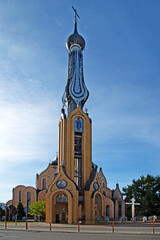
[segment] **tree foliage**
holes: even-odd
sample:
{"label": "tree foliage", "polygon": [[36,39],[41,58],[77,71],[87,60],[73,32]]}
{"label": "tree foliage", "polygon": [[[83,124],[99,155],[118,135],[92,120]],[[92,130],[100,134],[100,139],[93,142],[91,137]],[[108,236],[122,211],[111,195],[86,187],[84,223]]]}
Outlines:
{"label": "tree foliage", "polygon": [[4,215],[5,217],[5,210],[3,210],[0,206],[0,221]]}
{"label": "tree foliage", "polygon": [[132,185],[128,185],[128,186],[123,188],[123,195],[126,196],[126,200],[129,201],[134,197],[136,201],[136,202],[140,203],[140,206],[136,206],[136,215],[139,216],[150,216],[155,215],[160,216],[160,176],[152,177],[154,176],[148,175],[146,177],[142,176],[137,180],[133,180],[132,183]]}
{"label": "tree foliage", "polygon": [[46,202],[44,201],[37,201],[39,202],[35,202],[29,206],[30,208],[30,213],[28,214],[33,215],[40,215],[38,216],[42,217],[43,220],[45,220],[46,208]]}
{"label": "tree foliage", "polygon": [[22,203],[20,201],[17,206],[17,217],[19,218],[23,218],[21,217],[25,216],[24,208]]}

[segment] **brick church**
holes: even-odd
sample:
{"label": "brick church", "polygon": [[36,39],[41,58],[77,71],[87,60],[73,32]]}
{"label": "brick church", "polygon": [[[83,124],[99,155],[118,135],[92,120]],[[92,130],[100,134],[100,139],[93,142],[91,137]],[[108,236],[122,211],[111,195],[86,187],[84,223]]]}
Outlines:
{"label": "brick church", "polygon": [[19,202],[22,202],[23,206],[28,209],[28,206],[35,201],[44,200],[46,201],[46,222],[61,223],[77,223],[78,218],[87,223],[94,223],[102,219],[119,219],[125,215],[125,203],[118,185],[116,185],[116,189],[112,190],[107,187],[107,182],[101,167],[98,172],[97,167],[92,161],[92,121],[88,113],[83,111],[84,105],[89,96],[89,92],[85,84],[83,73],[83,51],[85,47],[85,39],[78,33],[77,26],[77,15],[75,14],[74,32],[67,38],[66,45],[68,52],[68,77],[67,82],[62,100],[63,104],[61,111],[61,115],[59,123],[59,147],[58,156],[48,166],[44,171],[36,175],[36,187],[18,185],[13,190],[13,199],[8,201],[7,205],[11,204],[16,207]]}

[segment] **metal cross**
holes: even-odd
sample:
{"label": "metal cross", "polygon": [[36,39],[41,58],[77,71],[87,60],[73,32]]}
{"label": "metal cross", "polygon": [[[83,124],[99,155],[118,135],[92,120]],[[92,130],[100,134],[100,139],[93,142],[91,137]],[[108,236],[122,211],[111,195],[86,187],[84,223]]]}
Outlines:
{"label": "metal cross", "polygon": [[74,9],[75,15],[75,21],[77,21],[77,17],[80,18],[80,17],[77,12],[75,8],[72,6],[73,11]]}

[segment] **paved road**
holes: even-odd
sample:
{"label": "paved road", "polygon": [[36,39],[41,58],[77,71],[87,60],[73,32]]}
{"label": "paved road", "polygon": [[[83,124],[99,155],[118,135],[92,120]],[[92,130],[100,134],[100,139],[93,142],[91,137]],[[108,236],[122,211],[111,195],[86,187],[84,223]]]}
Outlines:
{"label": "paved road", "polygon": [[45,240],[43,239],[52,240],[101,240],[155,240],[153,239],[158,240],[160,239],[160,234],[141,234],[117,233],[112,234],[110,233],[83,233],[62,233],[50,232],[30,231],[26,231],[8,230],[0,230],[0,240],[22,240],[20,239],[27,240]]}

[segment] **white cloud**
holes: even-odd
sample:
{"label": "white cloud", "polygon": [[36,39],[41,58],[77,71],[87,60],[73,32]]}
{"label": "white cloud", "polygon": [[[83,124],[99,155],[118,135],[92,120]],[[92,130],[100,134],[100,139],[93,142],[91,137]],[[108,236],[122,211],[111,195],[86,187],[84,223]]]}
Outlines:
{"label": "white cloud", "polygon": [[10,85],[8,82],[1,81],[1,85],[0,110],[0,150],[1,172],[5,169],[3,169],[8,161],[14,161],[15,163],[21,161],[28,161],[37,157],[44,157],[48,149],[47,144],[50,145],[55,143],[57,146],[57,141],[53,138],[57,138],[58,132],[57,128],[58,124],[58,108],[56,100],[50,96],[50,92],[46,93],[37,81],[28,81],[28,86],[16,80],[13,80]]}
{"label": "white cloud", "polygon": [[6,179],[2,186],[0,186],[0,201],[5,201],[9,200],[13,187],[20,184],[30,185],[29,184],[34,186],[36,173],[45,168],[49,162],[49,159],[53,159],[58,148],[58,133],[59,107],[57,101],[41,84],[38,80],[30,79],[25,79],[23,82],[18,79],[11,79],[10,82],[5,74],[0,80],[1,87],[0,94],[0,170],[1,180]]}
{"label": "white cloud", "polygon": [[[7,201],[12,190],[12,188],[19,184],[31,184],[34,186],[36,172],[39,172],[45,168],[49,162],[49,159],[53,159],[58,148],[58,124],[60,112],[59,102],[55,99],[54,90],[50,91],[49,87],[46,83],[45,87],[41,81],[36,77],[37,75],[41,77],[46,69],[41,69],[41,64],[35,62],[40,61],[44,58],[43,54],[45,50],[37,48],[32,41],[31,43],[12,35],[6,35],[1,31],[0,47],[1,53],[0,60],[1,64],[0,73],[0,153],[0,170],[1,180],[6,179],[2,186],[0,186],[0,201]],[[36,74],[33,74],[34,70]]]}

